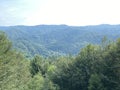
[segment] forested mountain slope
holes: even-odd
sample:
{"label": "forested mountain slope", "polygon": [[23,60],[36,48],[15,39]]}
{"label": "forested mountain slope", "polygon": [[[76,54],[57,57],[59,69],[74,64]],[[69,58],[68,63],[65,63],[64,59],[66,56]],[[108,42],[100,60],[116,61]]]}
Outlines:
{"label": "forested mountain slope", "polygon": [[105,36],[111,40],[115,40],[120,37],[120,25],[105,25],[87,26],[76,26],[58,25],[39,25],[37,26],[12,26],[0,27],[0,30],[2,30],[7,33],[8,37],[12,40],[13,44],[14,47],[25,52],[27,52],[28,55],[40,54],[44,56],[54,55],[54,54],[58,55],[71,54],[77,54],[81,48],[87,45],[88,43],[99,44],[101,43],[103,37]]}

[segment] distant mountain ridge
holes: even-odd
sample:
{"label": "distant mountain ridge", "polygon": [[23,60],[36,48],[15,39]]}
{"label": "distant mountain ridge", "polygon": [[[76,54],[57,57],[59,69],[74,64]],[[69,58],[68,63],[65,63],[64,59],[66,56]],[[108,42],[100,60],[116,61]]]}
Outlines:
{"label": "distant mountain ridge", "polygon": [[102,24],[104,25],[80,26],[76,26],[58,25],[46,25],[28,26],[10,26],[2,27],[1,25],[0,30],[1,30],[5,32],[13,43],[15,49],[16,47],[17,49],[27,53],[28,55],[29,56],[37,54],[40,54],[44,56],[58,55],[71,54],[77,54],[83,46],[84,47],[86,44],[91,43],[96,44],[100,44],[103,37],[105,36],[109,39],[111,40],[115,40],[118,38],[120,38],[120,25],[112,25]]}

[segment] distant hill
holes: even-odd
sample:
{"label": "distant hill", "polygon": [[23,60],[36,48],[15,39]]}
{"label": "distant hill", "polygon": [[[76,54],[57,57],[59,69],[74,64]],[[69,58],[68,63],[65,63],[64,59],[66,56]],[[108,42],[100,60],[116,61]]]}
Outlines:
{"label": "distant hill", "polygon": [[103,37],[105,36],[110,40],[115,40],[118,38],[120,38],[120,25],[104,25],[86,26],[76,26],[58,25],[38,25],[36,26],[12,26],[0,27],[0,31],[1,30],[7,33],[7,34],[11,41],[12,40],[14,48],[18,48],[16,49],[23,51],[21,52],[26,52],[28,56],[34,55],[36,54],[40,54],[44,56],[56,55],[73,54],[77,54],[83,46],[84,47],[86,44],[91,43],[96,44],[100,44]]}

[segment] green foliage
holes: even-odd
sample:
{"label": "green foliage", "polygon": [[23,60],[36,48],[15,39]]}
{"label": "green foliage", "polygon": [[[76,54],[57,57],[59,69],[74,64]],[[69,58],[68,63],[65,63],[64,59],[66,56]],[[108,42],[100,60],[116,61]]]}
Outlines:
{"label": "green foliage", "polygon": [[2,32],[0,32],[0,55],[2,55],[8,52],[11,48],[11,42],[7,39],[6,35]]}
{"label": "green foliage", "polygon": [[42,90],[44,83],[44,78],[40,75],[35,75],[34,78],[31,79],[28,85],[29,90]]}
{"label": "green foliage", "polygon": [[42,75],[38,74],[37,74],[29,81],[28,86],[28,88],[26,89],[31,90],[57,90],[57,86],[56,88],[53,83],[48,79],[43,77]]}
{"label": "green foliage", "polygon": [[103,42],[102,46],[89,44],[85,48],[81,49],[81,52],[76,56],[66,56],[54,57],[52,56],[47,58],[43,58],[43,57],[38,55],[34,56],[32,60],[30,60],[26,59],[22,53],[16,51],[11,48],[11,43],[3,32],[0,32],[0,90],[120,90],[120,39],[113,43],[109,43]]}
{"label": "green foliage", "polygon": [[30,71],[32,75],[33,76],[39,72],[43,71],[43,69],[41,65],[42,65],[42,58],[38,56],[35,56],[33,60],[30,62],[30,67],[31,65],[30,70]]}
{"label": "green foliage", "polygon": [[[7,33],[7,34],[12,41],[13,43],[14,48],[15,48],[23,52],[27,53],[26,57],[32,57],[36,54],[39,54],[43,56],[50,56],[54,55],[58,56],[59,55],[74,54],[76,55],[79,51],[82,48],[87,44],[91,43],[94,44],[99,44],[101,43],[101,39],[105,36],[106,37],[110,40],[115,40],[120,37],[120,25],[106,25],[88,26],[80,27],[76,26],[58,25],[39,25],[37,26],[16,26],[4,27],[0,27],[0,29]],[[104,37],[103,42],[107,40]]]}
{"label": "green foliage", "polygon": [[44,76],[45,78],[49,64],[49,62],[48,62],[43,58],[42,57],[37,55],[37,56],[34,57],[33,60],[30,61],[30,71],[33,77],[35,75],[38,73],[41,73],[43,77]]}
{"label": "green foliage", "polygon": [[120,40],[119,39],[116,43],[110,44],[105,44],[107,45],[103,47],[99,46],[89,45],[87,47],[83,48],[79,54],[72,63],[63,64],[63,62],[60,66],[62,67],[57,66],[57,71],[54,75],[53,79],[52,79],[54,83],[58,84],[60,88],[60,90],[119,90],[120,88],[120,47],[119,49],[120,44]]}
{"label": "green foliage", "polygon": [[11,50],[11,44],[4,33],[2,32],[0,32],[0,49],[1,47],[0,54],[0,89],[3,90],[14,90],[18,89],[20,90],[24,90],[25,86],[26,87],[25,85],[29,79],[30,75],[29,70],[29,65],[27,61],[21,54],[13,50]]}
{"label": "green foliage", "polygon": [[106,90],[104,86],[103,85],[100,75],[96,74],[92,74],[89,80],[89,83],[88,90]]}

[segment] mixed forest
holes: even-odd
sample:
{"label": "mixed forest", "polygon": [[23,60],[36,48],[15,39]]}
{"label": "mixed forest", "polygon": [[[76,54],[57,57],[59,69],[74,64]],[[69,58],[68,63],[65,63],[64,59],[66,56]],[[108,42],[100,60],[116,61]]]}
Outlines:
{"label": "mixed forest", "polygon": [[0,27],[0,30],[4,31],[12,42],[13,43],[13,47],[22,52],[26,54],[27,57],[32,57],[36,54],[39,54],[45,57],[54,56],[61,56],[69,54],[73,55],[77,55],[83,47],[84,47],[90,43],[93,44],[101,44],[101,41],[103,37],[107,37],[110,41],[113,41],[120,37],[120,25],[109,25],[103,24],[103,25],[85,26],[76,26],[58,25],[46,25],[28,26],[8,26]]}
{"label": "mixed forest", "polygon": [[28,59],[26,55],[23,55],[26,53],[21,52],[17,49],[13,48],[14,44],[8,39],[9,37],[4,32],[0,32],[0,90],[120,90],[120,41],[119,37],[116,41],[111,42],[107,41],[105,37],[101,42],[101,44],[87,44],[83,49],[82,47],[78,54],[74,55],[62,55],[55,57],[45,57],[41,55],[35,55]]}

